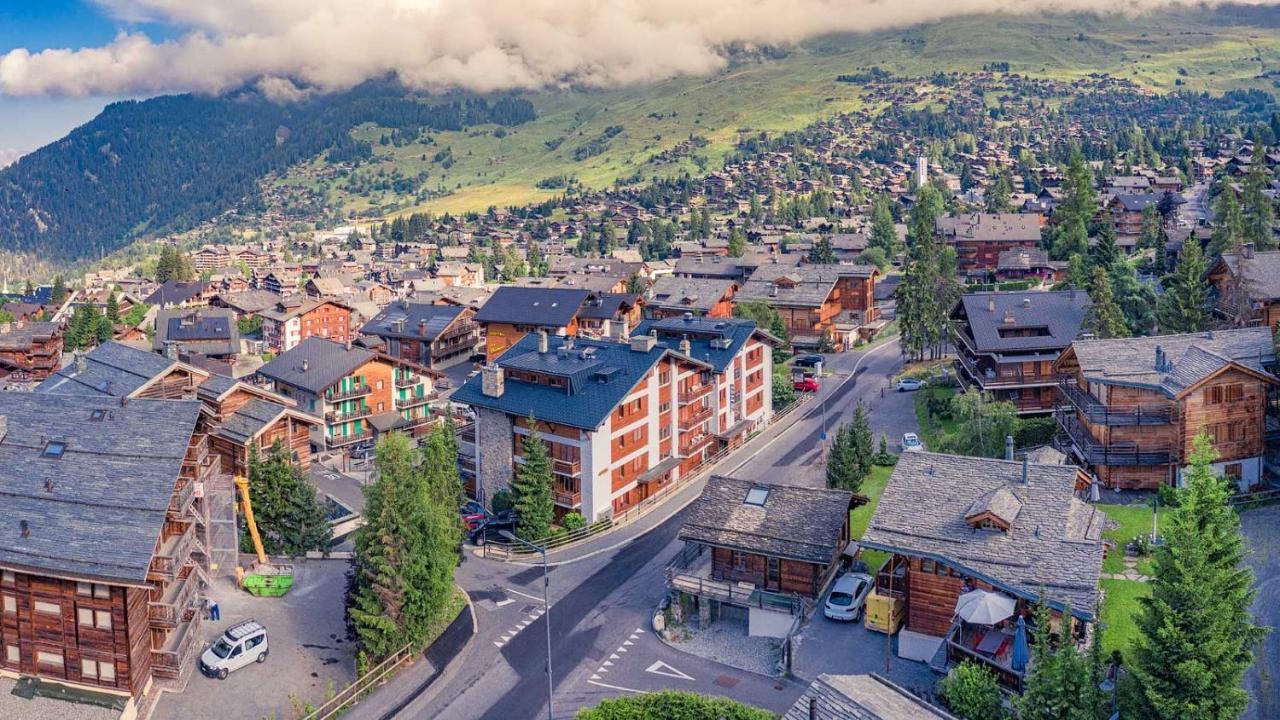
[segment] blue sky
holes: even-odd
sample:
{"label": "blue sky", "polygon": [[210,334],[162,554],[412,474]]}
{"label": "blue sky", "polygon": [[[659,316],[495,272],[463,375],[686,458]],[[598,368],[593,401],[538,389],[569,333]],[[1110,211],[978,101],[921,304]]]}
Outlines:
{"label": "blue sky", "polygon": [[[33,52],[49,48],[75,48],[107,44],[120,30],[138,30],[137,26],[121,23],[109,17],[89,0],[0,0],[0,55],[16,48],[25,48]],[[62,137],[70,130],[95,116],[104,105],[117,98],[103,97],[65,98],[43,97],[13,98],[0,96],[0,154],[7,150],[29,151]],[[142,27],[151,37],[161,37],[160,28]]]}

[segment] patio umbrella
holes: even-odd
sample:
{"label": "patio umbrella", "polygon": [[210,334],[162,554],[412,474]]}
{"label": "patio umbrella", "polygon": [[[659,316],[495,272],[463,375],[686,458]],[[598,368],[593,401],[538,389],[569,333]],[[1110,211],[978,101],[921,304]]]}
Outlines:
{"label": "patio umbrella", "polygon": [[964,621],[976,624],[993,625],[1014,615],[1015,604],[1013,599],[1001,594],[982,590],[974,590],[960,596],[956,606],[956,614]]}
{"label": "patio umbrella", "polygon": [[1023,617],[1019,616],[1017,620],[1011,659],[1011,667],[1016,671],[1020,672],[1025,670],[1029,659],[1029,651],[1025,621]]}

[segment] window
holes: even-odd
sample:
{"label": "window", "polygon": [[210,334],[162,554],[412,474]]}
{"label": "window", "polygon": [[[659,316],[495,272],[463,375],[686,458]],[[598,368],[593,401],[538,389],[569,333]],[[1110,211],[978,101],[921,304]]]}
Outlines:
{"label": "window", "polygon": [[6,645],[6,658],[7,662],[16,664],[20,662],[20,651],[18,645]]}
{"label": "window", "polygon": [[380,380],[376,381],[376,389],[380,390],[383,389],[383,380]]}
{"label": "window", "polygon": [[1237,383],[1215,386],[1206,389],[1206,400],[1208,404],[1220,404],[1230,402],[1238,402],[1244,399],[1244,393],[1243,384]]}
{"label": "window", "polygon": [[0,583],[7,585],[13,585],[15,582],[15,574],[11,571],[7,571],[0,572]]}
{"label": "window", "polygon": [[58,615],[62,612],[59,604],[36,600],[33,606],[35,612],[43,614]]}
{"label": "window", "polygon": [[671,404],[668,400],[668,402],[664,402],[660,404],[659,408],[659,412],[662,413],[668,412],[671,408]]}
{"label": "window", "polygon": [[96,679],[98,676],[97,661],[85,659],[82,659],[82,669],[81,673],[82,677],[87,678]]}
{"label": "window", "polygon": [[659,435],[660,439],[664,439],[669,438],[671,434],[671,430],[669,426],[664,425],[660,429]]}
{"label": "window", "polygon": [[754,505],[757,507],[764,507],[765,501],[769,499],[769,488],[754,487],[747,491],[747,497],[742,502],[746,505]]}
{"label": "window", "polygon": [[98,599],[110,599],[110,595],[111,591],[109,586],[101,584],[93,584],[93,596]]}
{"label": "window", "polygon": [[36,651],[36,661],[40,665],[44,665],[53,667],[62,668],[64,663],[63,656],[60,652],[44,651]]}
{"label": "window", "polygon": [[110,611],[102,610],[95,610],[88,608],[77,608],[78,625],[85,627],[91,627],[103,630],[112,630],[112,617]]}
{"label": "window", "polygon": [[114,663],[110,661],[99,661],[98,667],[100,678],[103,682],[115,682],[116,676]]}
{"label": "window", "polygon": [[77,595],[88,597],[92,595],[92,584],[85,582],[77,582],[77,587],[76,591]]}
{"label": "window", "polygon": [[738,551],[731,551],[731,563],[734,569],[739,570],[745,570],[747,565],[747,555]]}
{"label": "window", "polygon": [[666,384],[670,382],[671,375],[669,371],[664,371],[659,374],[659,382],[662,384]]}
{"label": "window", "polygon": [[4,595],[2,609],[5,614],[15,614],[17,610],[16,598],[11,595]]}
{"label": "window", "polygon": [[42,452],[43,457],[58,459],[62,457],[66,448],[66,443],[61,441],[48,441]]}
{"label": "window", "polygon": [[922,574],[934,574],[936,571],[936,562],[930,559],[921,559],[920,564],[920,570]]}

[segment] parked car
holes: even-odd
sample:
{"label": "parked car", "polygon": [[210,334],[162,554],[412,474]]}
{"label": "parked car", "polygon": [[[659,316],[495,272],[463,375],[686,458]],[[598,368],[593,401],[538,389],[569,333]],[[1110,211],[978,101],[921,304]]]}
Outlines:
{"label": "parked car", "polygon": [[844,573],[834,582],[824,607],[824,615],[830,619],[844,621],[859,621],[864,611],[866,598],[875,585],[871,575],[864,573]]}
{"label": "parked car", "polygon": [[903,452],[920,451],[924,450],[923,445],[920,439],[916,433],[908,432],[902,436],[902,448]]}
{"label": "parked car", "polygon": [[459,511],[468,532],[472,531],[481,523],[493,516],[481,505],[475,501],[469,501],[460,506]]}
{"label": "parked car", "polygon": [[351,446],[348,452],[349,457],[354,460],[365,460],[370,458],[374,455],[375,449],[375,444],[371,441],[362,441]]}
{"label": "parked car", "polygon": [[470,530],[468,537],[475,546],[483,546],[490,541],[506,542],[506,538],[500,534],[504,531],[514,533],[517,522],[517,517],[514,511],[505,511],[488,518]]}
{"label": "parked car", "polygon": [[919,390],[928,385],[925,380],[913,378],[901,378],[896,385],[899,392],[911,392]]}
{"label": "parked car", "polygon": [[793,389],[802,392],[816,392],[819,388],[819,382],[813,375],[806,375],[804,376],[795,378],[793,382]]}
{"label": "parked car", "polygon": [[824,360],[823,356],[819,354],[808,354],[796,358],[793,363],[794,367],[809,368],[813,368],[822,364]]}
{"label": "parked car", "polygon": [[198,665],[201,672],[209,678],[226,679],[229,673],[253,663],[262,663],[267,659],[269,651],[266,627],[255,620],[249,620],[229,627],[199,658]]}

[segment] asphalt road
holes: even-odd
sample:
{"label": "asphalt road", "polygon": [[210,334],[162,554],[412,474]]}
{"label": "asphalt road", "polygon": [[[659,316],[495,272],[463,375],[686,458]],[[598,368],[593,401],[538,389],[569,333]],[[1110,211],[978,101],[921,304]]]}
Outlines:
{"label": "asphalt road", "polygon": [[[638,539],[616,550],[550,569],[550,612],[542,612],[542,568],[499,563],[472,556],[458,570],[457,581],[470,593],[476,608],[478,636],[438,683],[405,707],[398,717],[451,719],[500,718],[515,720],[546,717],[546,622],[550,621],[555,718],[571,718],[577,710],[611,696],[670,687],[726,695],[779,712],[790,706],[803,689],[803,683],[767,678],[673,650],[660,642],[651,632],[651,615],[666,591],[663,569],[680,547],[676,535],[686,511],[680,511]],[[760,437],[729,460],[720,471],[757,481],[817,486],[822,483],[821,445],[824,425],[829,434],[840,421],[849,417],[858,399],[873,407],[872,428],[894,439],[916,427],[909,395],[882,391],[902,361],[895,341],[872,349],[831,357],[819,396],[827,399],[810,405],[798,421],[778,433]]]}

